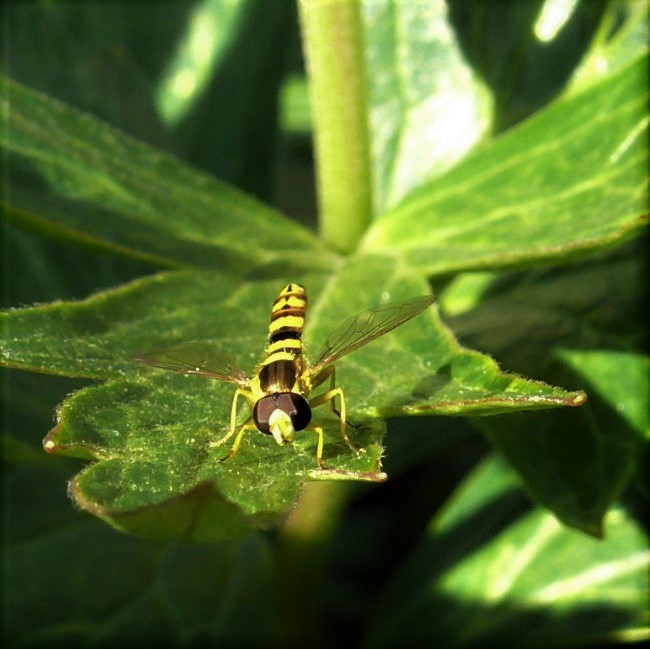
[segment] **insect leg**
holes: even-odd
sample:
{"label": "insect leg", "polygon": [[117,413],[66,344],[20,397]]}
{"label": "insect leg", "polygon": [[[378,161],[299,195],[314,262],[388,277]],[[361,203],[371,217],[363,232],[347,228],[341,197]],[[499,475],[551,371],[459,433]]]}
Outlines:
{"label": "insect leg", "polygon": [[326,468],[323,462],[322,458],[324,443],[324,435],[322,427],[314,425],[310,425],[306,427],[306,430],[310,430],[314,432],[318,435],[317,449],[316,454],[316,460],[321,470]]}
{"label": "insect leg", "polygon": [[219,446],[223,444],[235,434],[237,427],[236,425],[238,401],[239,397],[244,397],[250,405],[250,395],[248,390],[237,388],[234,394],[231,407],[231,412],[229,430],[224,436],[215,442],[210,443],[211,447]]}
{"label": "insect leg", "polygon": [[233,444],[230,450],[227,455],[219,460],[220,462],[224,462],[228,460],[234,456],[237,452],[244,434],[245,430],[257,430],[255,426],[249,418],[240,428]]}
{"label": "insect leg", "polygon": [[[325,392],[315,397],[308,402],[312,409],[329,401],[332,412],[338,416],[341,422],[341,433],[346,443],[352,451],[356,452],[360,450],[353,445],[347,433],[347,429],[348,423],[346,417],[346,410],[344,394],[342,388],[336,387],[335,378],[335,367],[331,366],[326,368],[316,376],[312,384],[313,388],[324,382],[329,376],[330,380],[330,388]],[[338,395],[340,402],[340,411],[336,409],[335,399]]]}
{"label": "insect leg", "polygon": [[237,423],[238,401],[241,396],[250,404],[252,399],[249,389],[236,388],[232,402],[229,430],[225,436],[215,442],[211,442],[210,446],[219,446],[223,444],[237,432],[237,435],[229,453],[218,461],[223,462],[229,459],[235,455],[238,449],[245,431],[249,429],[256,429],[250,416],[238,430]]}

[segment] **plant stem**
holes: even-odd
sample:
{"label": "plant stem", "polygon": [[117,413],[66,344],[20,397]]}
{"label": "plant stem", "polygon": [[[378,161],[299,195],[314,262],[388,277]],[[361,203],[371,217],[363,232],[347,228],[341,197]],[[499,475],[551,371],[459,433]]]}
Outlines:
{"label": "plant stem", "polygon": [[372,218],[372,195],[367,100],[367,88],[360,0],[299,0],[303,44],[310,80],[310,95],[314,126],[321,229],[321,235],[332,247],[341,252],[349,252],[354,249]]}
{"label": "plant stem", "polygon": [[[327,646],[326,630],[320,617],[322,613],[322,593],[331,539],[339,520],[341,510],[347,501],[350,490],[349,482],[306,482],[298,504],[281,529],[276,545],[276,584],[278,599],[278,625],[277,630],[279,645],[287,647],[302,646]],[[320,636],[314,637],[315,630],[319,630]]]}

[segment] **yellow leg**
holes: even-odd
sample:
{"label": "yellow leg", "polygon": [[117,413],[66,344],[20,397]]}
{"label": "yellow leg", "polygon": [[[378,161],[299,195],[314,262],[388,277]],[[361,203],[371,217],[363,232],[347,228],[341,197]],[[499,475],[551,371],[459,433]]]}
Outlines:
{"label": "yellow leg", "polygon": [[223,444],[234,435],[237,429],[236,421],[237,419],[237,409],[239,397],[244,397],[250,404],[250,396],[248,390],[242,390],[241,388],[237,388],[234,394],[231,407],[231,411],[229,429],[226,435],[215,442],[211,442],[209,446],[214,447],[219,446]]}
{"label": "yellow leg", "polygon": [[[330,379],[330,388],[325,392],[315,397],[309,401],[310,408],[314,408],[329,401],[332,412],[340,419],[341,425],[341,433],[346,443],[351,450],[357,452],[360,450],[353,445],[347,433],[347,429],[348,423],[346,417],[346,408],[344,394],[342,388],[336,387],[335,378],[335,366],[330,366],[317,375],[313,382],[312,387],[316,387],[322,383],[329,377]],[[340,402],[340,411],[336,409],[335,399],[338,395]]]}
{"label": "yellow leg", "polygon": [[309,425],[305,430],[310,430],[316,433],[318,437],[316,456],[316,460],[318,464],[321,469],[326,469],[322,458],[324,443],[324,435],[322,427],[313,425]]}
{"label": "yellow leg", "polygon": [[212,448],[223,444],[237,432],[237,435],[229,453],[218,461],[223,462],[234,456],[238,450],[244,433],[247,429],[257,430],[250,417],[246,421],[238,430],[237,427],[237,421],[238,401],[240,397],[244,397],[250,406],[251,398],[250,391],[246,389],[237,388],[234,394],[232,402],[229,429],[226,435],[215,442],[209,443]]}
{"label": "yellow leg", "polygon": [[224,457],[219,460],[220,462],[224,462],[230,459],[237,453],[245,431],[248,430],[258,430],[253,423],[248,421],[243,424],[239,430],[234,442],[228,454]]}

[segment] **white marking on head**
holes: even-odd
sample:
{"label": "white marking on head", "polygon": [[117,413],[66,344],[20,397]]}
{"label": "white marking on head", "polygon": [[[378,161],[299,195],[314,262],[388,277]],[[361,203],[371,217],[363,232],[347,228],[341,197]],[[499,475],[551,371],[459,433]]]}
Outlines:
{"label": "white marking on head", "polygon": [[279,446],[285,443],[292,443],[294,439],[294,435],[295,431],[291,420],[288,414],[279,408],[276,408],[269,417],[269,428],[271,433]]}

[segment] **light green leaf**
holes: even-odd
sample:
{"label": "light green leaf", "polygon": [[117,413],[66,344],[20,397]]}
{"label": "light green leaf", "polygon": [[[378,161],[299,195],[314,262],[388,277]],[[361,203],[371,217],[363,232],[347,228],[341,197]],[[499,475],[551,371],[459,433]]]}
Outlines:
{"label": "light green leaf", "polygon": [[448,7],[442,0],[432,0],[426,3],[396,2],[392,0],[372,0],[362,2],[368,72],[370,125],[372,145],[373,187],[375,213],[380,214],[399,202],[409,191],[453,165],[474,145],[489,127],[490,107],[489,94],[464,59],[448,20]]}
{"label": "light green leaf", "polygon": [[552,106],[509,131],[441,177],[421,187],[374,223],[361,246],[366,251],[391,250],[400,253],[410,267],[429,274],[523,265],[546,260],[569,259],[610,246],[636,234],[646,224],[647,160],[647,57],[642,57],[588,90]]}
{"label": "light green leaf", "polygon": [[650,373],[650,358],[641,355],[607,350],[558,350],[557,355],[582,375],[596,389],[603,400],[607,403],[637,431],[640,438],[650,438],[648,405],[649,401],[648,380]]}
{"label": "light green leaf", "polygon": [[4,127],[0,132],[0,143],[8,154],[3,207],[18,224],[38,229],[54,237],[63,238],[168,266],[203,266],[245,271],[265,265],[291,262],[293,266],[329,267],[334,258],[310,232],[242,192],[188,167],[173,157],[156,150],[60,103],[31,91],[7,79],[2,79],[0,98]]}
{"label": "light green leaf", "polygon": [[[208,271],[177,271],[139,280],[118,289],[102,292],[82,302],[62,303],[13,310],[2,314],[6,335],[2,343],[2,361],[8,366],[62,375],[104,379],[135,377],[142,371],[133,361],[132,354],[197,339],[231,351],[239,358],[244,372],[251,374],[263,350],[269,306],[282,285],[276,281],[241,284],[221,274]],[[460,347],[438,318],[434,308],[409,325],[410,336],[399,343],[400,331],[381,345],[366,346],[340,362],[356,377],[349,389],[354,410],[370,415],[427,414],[484,414],[508,411],[513,407],[544,408],[556,405],[578,405],[585,397],[580,393],[570,393],[544,384],[501,373],[493,359]],[[311,303],[306,340],[307,351],[316,349],[341,321],[374,304],[404,299],[426,293],[426,283],[414,278],[400,277],[390,259],[363,256],[354,259],[325,285],[322,277],[308,276],[300,278],[310,289]],[[411,377],[406,388],[395,389],[401,378]],[[363,279],[364,291],[349,290]]]}
{"label": "light green leaf", "polygon": [[569,643],[600,644],[608,640],[641,639],[650,637],[647,625],[648,553],[646,534],[629,512],[619,506],[609,515],[606,541],[599,541],[565,528],[541,509],[529,510],[512,472],[500,461],[491,460],[485,463],[461,485],[439,518],[433,520],[426,537],[400,570],[377,607],[368,647],[392,647],[396,645],[515,646],[565,645]]}
{"label": "light green leaf", "polygon": [[609,3],[595,39],[589,51],[574,73],[567,92],[574,92],[592,83],[597,78],[612,74],[616,70],[620,69],[637,57],[648,51],[648,0],[634,0],[633,2],[617,3]]}

